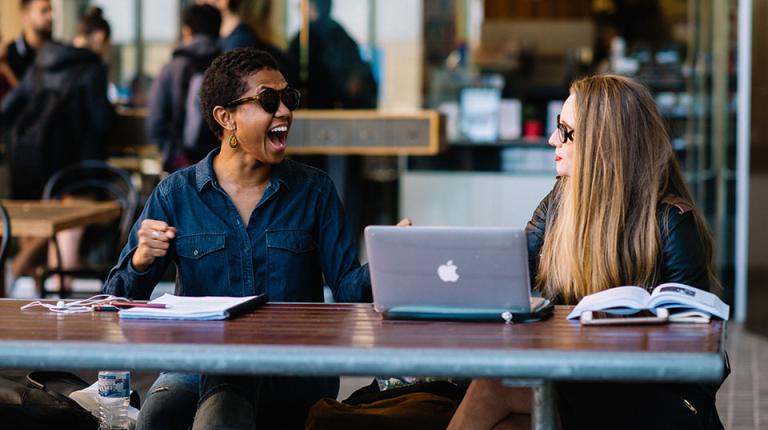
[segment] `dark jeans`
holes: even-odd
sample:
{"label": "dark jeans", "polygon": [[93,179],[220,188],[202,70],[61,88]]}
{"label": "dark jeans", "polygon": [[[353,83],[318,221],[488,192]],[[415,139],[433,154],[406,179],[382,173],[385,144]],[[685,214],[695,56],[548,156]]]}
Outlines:
{"label": "dark jeans", "polygon": [[628,383],[608,383],[566,382],[557,385],[558,407],[563,430],[579,429],[602,430],[611,430],[619,428],[623,430],[724,430],[716,409],[715,394],[717,387],[698,384]]}
{"label": "dark jeans", "polygon": [[338,393],[339,383],[338,378],[261,377],[246,375],[203,375],[167,372],[161,374],[150,389],[139,415],[136,430],[158,430],[171,429],[176,430],[199,429],[303,429],[309,408],[319,399],[325,397],[335,398]]}

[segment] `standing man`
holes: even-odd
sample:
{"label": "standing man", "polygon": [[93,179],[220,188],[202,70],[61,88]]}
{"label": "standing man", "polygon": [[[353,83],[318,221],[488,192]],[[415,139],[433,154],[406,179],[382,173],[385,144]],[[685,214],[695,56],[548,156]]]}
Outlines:
{"label": "standing man", "polygon": [[36,52],[44,43],[52,38],[53,13],[50,0],[20,0],[21,12],[22,34],[12,42],[8,44],[4,54],[16,80],[20,81],[29,67],[34,61]]}

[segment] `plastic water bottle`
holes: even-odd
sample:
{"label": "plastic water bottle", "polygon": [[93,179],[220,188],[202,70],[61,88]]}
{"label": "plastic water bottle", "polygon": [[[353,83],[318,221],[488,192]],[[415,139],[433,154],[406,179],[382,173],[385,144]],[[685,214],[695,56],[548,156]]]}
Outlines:
{"label": "plastic water bottle", "polygon": [[99,430],[129,430],[129,421],[127,415],[130,399],[130,391],[131,387],[129,371],[99,371],[98,376],[99,410]]}

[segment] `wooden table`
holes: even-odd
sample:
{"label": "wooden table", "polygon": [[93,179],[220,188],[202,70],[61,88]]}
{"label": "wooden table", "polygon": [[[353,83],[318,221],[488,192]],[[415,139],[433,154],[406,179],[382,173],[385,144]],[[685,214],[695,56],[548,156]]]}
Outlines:
{"label": "wooden table", "polygon": [[[70,228],[83,227],[93,224],[115,220],[121,215],[122,207],[116,202],[102,202],[82,200],[48,200],[44,201],[10,200],[1,200],[8,211],[11,222],[11,235],[17,237],[30,237],[53,238],[56,233]],[[5,297],[5,277],[3,272],[4,268],[0,268],[0,298]]]}
{"label": "wooden table", "polygon": [[59,315],[43,310],[18,310],[26,301],[0,299],[0,367],[19,368],[38,368],[168,370],[215,373],[242,373],[268,375],[397,375],[501,378],[536,385],[534,422],[538,428],[553,428],[553,382],[570,380],[716,382],[724,376],[723,356],[725,324],[719,320],[707,325],[679,324],[650,326],[584,327],[565,318],[571,307],[558,307],[553,318],[544,322],[527,324],[407,321],[384,320],[368,304],[271,304],[231,321],[185,321],[121,320],[113,313]]}
{"label": "wooden table", "polygon": [[121,213],[121,206],[116,202],[103,202],[75,200],[24,201],[20,200],[2,200],[2,204],[7,208],[11,219],[12,235],[18,237],[22,236],[35,237],[51,237],[57,232],[71,228],[82,227],[98,223],[111,221],[118,218]]}

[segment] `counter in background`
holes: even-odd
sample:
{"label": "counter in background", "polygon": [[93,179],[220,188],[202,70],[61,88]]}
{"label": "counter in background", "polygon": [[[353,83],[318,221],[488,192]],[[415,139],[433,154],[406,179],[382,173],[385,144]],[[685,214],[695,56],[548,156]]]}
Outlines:
{"label": "counter in background", "polygon": [[[299,110],[294,113],[294,119],[288,138],[288,154],[363,155],[435,155],[445,148],[443,117],[436,111],[428,110],[402,113],[373,110]],[[114,154],[119,154],[140,156],[143,147],[149,146],[144,130],[144,120],[147,112],[143,109],[120,109],[117,123],[109,140]]]}

